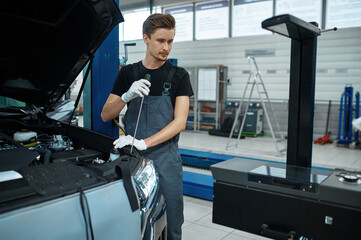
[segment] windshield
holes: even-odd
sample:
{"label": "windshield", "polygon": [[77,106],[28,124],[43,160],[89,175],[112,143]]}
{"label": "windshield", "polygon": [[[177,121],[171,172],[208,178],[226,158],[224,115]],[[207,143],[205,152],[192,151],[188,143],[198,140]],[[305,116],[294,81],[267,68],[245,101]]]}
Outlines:
{"label": "windshield", "polygon": [[0,108],[21,108],[26,107],[26,103],[20,101],[7,97],[0,96]]}

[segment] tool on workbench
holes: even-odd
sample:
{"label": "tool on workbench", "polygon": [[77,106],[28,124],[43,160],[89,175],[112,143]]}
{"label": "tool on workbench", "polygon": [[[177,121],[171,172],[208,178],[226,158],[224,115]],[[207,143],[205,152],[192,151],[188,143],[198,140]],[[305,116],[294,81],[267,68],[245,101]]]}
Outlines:
{"label": "tool on workbench", "polygon": [[[142,109],[143,102],[144,100],[144,95],[141,100],[140,108],[139,111],[136,124],[134,133],[131,147],[131,151],[130,151],[132,154],[133,146],[134,146],[134,142],[136,135],[138,126],[141,113]],[[149,81],[149,82],[151,81],[151,77],[150,74],[146,74],[145,77],[145,79]]]}

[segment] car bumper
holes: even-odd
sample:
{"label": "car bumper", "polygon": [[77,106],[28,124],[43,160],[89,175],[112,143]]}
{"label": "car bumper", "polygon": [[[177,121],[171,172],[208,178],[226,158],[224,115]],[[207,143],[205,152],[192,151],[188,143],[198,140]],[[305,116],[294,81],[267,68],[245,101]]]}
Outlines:
{"label": "car bumper", "polygon": [[156,201],[155,206],[150,214],[148,220],[147,218],[146,228],[144,234],[143,240],[159,240],[157,239],[166,240],[167,238],[167,226],[166,207],[165,200],[162,194],[158,194],[157,198],[156,196]]}

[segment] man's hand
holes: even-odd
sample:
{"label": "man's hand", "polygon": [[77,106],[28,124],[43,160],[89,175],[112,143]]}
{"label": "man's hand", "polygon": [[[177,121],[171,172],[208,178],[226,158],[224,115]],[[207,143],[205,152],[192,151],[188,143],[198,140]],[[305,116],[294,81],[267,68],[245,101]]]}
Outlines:
{"label": "man's hand", "polygon": [[128,91],[121,96],[121,99],[126,103],[135,98],[139,96],[142,97],[149,94],[151,84],[148,80],[144,79],[140,79],[140,80],[133,82],[133,84],[131,86]]}
{"label": "man's hand", "polygon": [[[133,139],[134,138],[130,135],[123,135],[118,138],[118,139],[113,142],[115,148],[122,148],[127,145],[132,145]],[[145,141],[143,140],[134,139],[134,147],[135,147],[139,150],[146,150],[147,148]]]}

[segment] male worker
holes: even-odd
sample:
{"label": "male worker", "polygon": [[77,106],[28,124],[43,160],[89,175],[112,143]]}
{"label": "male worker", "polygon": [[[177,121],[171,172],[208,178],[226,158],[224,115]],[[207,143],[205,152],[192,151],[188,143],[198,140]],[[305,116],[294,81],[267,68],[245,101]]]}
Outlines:
{"label": "male worker", "polygon": [[[143,104],[134,145],[147,158],[152,159],[159,174],[160,189],[165,198],[167,208],[168,240],[181,239],[181,227],[184,221],[183,210],[183,199],[182,164],[178,148],[179,133],[185,129],[189,107],[189,96],[193,95],[188,73],[182,68],[174,66],[166,60],[171,50],[175,32],[175,18],[168,14],[151,14],[143,24],[143,40],[147,47],[145,58],[137,63],[125,66],[121,69],[115,81],[112,91],[105,104],[101,115],[103,122],[116,118],[126,103],[128,107],[124,120],[126,136],[122,136],[114,142],[116,148],[121,148],[126,145],[132,144],[141,101],[144,95]],[[143,79],[146,74],[152,75],[150,81]]]}

